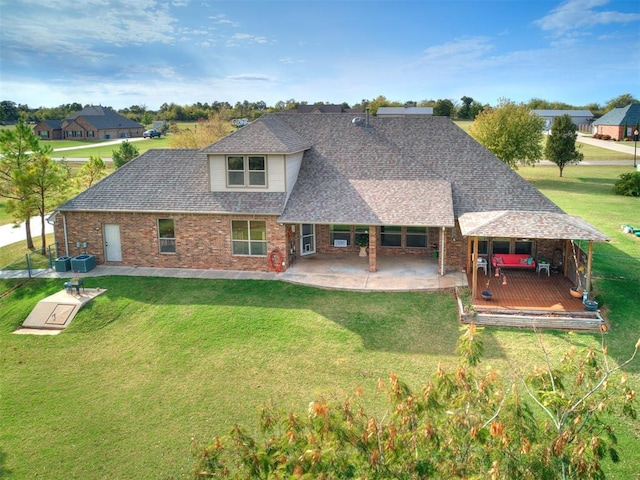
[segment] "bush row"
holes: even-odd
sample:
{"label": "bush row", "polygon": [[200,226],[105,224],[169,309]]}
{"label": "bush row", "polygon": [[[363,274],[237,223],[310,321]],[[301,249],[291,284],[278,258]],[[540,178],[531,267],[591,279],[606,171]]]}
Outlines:
{"label": "bush row", "polygon": [[607,134],[603,134],[595,133],[594,135],[593,133],[593,138],[598,139],[606,140],[610,140],[611,138],[611,136]]}

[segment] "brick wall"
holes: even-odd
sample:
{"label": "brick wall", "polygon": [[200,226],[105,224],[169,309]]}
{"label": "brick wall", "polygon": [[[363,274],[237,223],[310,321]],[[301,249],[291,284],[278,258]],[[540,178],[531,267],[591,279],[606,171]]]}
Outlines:
{"label": "brick wall", "polygon": [[[146,267],[263,271],[269,271],[266,257],[231,255],[231,220],[259,220],[266,221],[267,229],[267,248],[269,252],[278,246],[284,254],[286,247],[286,227],[277,223],[275,216],[239,216],[217,215],[122,213],[68,212],[56,215],[55,234],[59,255],[65,255],[63,218],[66,218],[66,227],[70,257],[84,253],[84,248],[76,248],[76,242],[88,242],[87,253],[95,255],[98,264],[105,264],[104,239],[104,224],[119,224],[122,249],[122,262],[110,262],[109,265],[120,265]],[[173,218],[176,241],[176,253],[159,253],[157,222],[158,218]]]}

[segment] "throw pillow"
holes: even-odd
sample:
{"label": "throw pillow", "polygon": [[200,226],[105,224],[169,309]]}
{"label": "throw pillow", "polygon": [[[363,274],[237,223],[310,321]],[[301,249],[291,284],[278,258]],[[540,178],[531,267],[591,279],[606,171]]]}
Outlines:
{"label": "throw pillow", "polygon": [[530,265],[533,263],[533,259],[534,258],[530,257],[527,260],[527,264]]}
{"label": "throw pillow", "polygon": [[521,258],[520,260],[520,264],[523,265],[529,264],[528,263],[528,259],[526,258]]}
{"label": "throw pillow", "polygon": [[495,260],[496,264],[503,264],[504,262],[503,257],[495,257]]}

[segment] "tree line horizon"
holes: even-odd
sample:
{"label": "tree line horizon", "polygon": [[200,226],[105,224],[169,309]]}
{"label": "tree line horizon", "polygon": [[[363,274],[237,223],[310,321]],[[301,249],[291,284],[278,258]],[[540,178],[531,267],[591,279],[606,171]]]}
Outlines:
{"label": "tree line horizon", "polygon": [[[337,105],[333,103],[320,101],[312,103],[290,99],[276,102],[273,106],[269,106],[263,101],[250,102],[246,100],[237,102],[233,105],[226,101],[198,102],[188,105],[180,105],[173,102],[162,104],[158,110],[149,109],[143,104],[114,110],[125,117],[149,126],[154,120],[179,121],[197,121],[207,119],[211,116],[223,114],[230,119],[244,117],[252,120],[266,113],[297,109],[303,105]],[[483,103],[469,96],[464,96],[458,101],[451,99],[412,101],[392,101],[381,95],[371,100],[365,99],[353,105],[343,102],[338,104],[347,109],[369,109],[374,116],[379,107],[433,107],[435,116],[445,116],[460,120],[474,120],[477,115],[483,111],[494,107],[488,103]],[[0,123],[13,123],[21,119],[28,123],[46,120],[61,120],[78,112],[87,106],[77,102],[64,104],[54,107],[45,107],[31,108],[26,104],[18,104],[10,100],[2,100],[0,104]],[[519,103],[532,110],[590,110],[598,118],[614,108],[623,107],[639,101],[631,94],[625,93],[611,99],[604,104],[594,103],[578,106],[558,101],[549,101],[539,98],[533,98],[528,101]],[[498,99],[497,105],[504,99]]]}

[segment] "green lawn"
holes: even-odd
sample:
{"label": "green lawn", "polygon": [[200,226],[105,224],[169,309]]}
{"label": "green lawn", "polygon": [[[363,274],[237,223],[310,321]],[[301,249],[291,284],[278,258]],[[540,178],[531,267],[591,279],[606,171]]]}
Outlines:
{"label": "green lawn", "polygon": [[[441,360],[447,367],[455,364],[454,346],[459,333],[453,297],[449,294],[340,292],[290,285],[278,282],[110,277],[87,279],[87,286],[106,288],[107,292],[87,305],[64,332],[57,336],[23,336],[10,333],[24,320],[37,301],[62,288],[59,279],[33,279],[0,300],[0,479],[192,478],[191,437],[204,441],[229,430],[236,421],[253,428],[257,423],[257,410],[268,401],[303,413],[310,401],[321,397],[339,399],[363,385],[369,407],[379,408],[373,397],[376,379],[394,372],[413,387],[419,387]],[[564,178],[558,178],[556,167],[533,167],[518,171],[567,211],[584,217],[614,239],[610,245],[596,245],[596,287],[605,302],[612,328],[606,339],[615,360],[628,355],[640,334],[640,278],[621,280],[640,271],[640,239],[621,233],[620,223],[638,223],[638,200],[613,195],[610,186],[627,167],[567,167]],[[511,373],[518,366],[542,362],[533,332],[494,328],[485,330],[486,356],[483,364]],[[630,479],[640,471],[637,445],[640,440],[640,425],[616,421],[622,461],[618,465],[606,464],[610,479]],[[601,341],[598,335],[549,332],[542,336],[555,357],[571,344],[590,347]],[[640,359],[627,368],[632,384],[640,386]],[[15,285],[17,281],[0,280],[0,295]]]}

